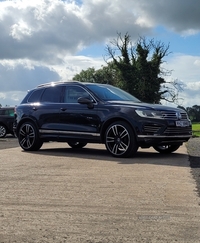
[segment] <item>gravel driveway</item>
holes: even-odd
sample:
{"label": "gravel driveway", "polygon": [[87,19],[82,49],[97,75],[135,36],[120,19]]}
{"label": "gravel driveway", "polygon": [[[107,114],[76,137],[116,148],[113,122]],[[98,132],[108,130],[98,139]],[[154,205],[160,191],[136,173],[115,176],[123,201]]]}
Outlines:
{"label": "gravel driveway", "polygon": [[192,174],[196,182],[197,186],[197,189],[200,197],[200,137],[198,138],[194,138],[190,139],[188,143],[186,145],[188,151],[190,163]]}
{"label": "gravel driveway", "polygon": [[[187,144],[186,145],[189,156],[189,159],[191,168],[191,172],[196,182],[199,195],[200,197],[200,137],[196,137],[198,138],[191,138]],[[13,148],[19,146],[18,143],[17,139],[12,136],[13,135],[9,135],[5,138],[0,139],[0,149]]]}
{"label": "gravel driveway", "polygon": [[[183,146],[175,153],[167,156],[159,154],[152,149],[139,151],[135,158],[125,159],[117,159],[109,156],[104,147],[100,145],[91,145],[75,152],[64,143],[45,143],[41,150],[36,152],[24,152],[20,149],[16,138],[8,137],[0,141],[0,188],[0,243],[138,243],[200,243],[200,213],[199,200],[194,179],[199,183],[199,139],[193,138],[188,142],[187,147]],[[192,168],[190,170],[187,150],[189,151]]]}

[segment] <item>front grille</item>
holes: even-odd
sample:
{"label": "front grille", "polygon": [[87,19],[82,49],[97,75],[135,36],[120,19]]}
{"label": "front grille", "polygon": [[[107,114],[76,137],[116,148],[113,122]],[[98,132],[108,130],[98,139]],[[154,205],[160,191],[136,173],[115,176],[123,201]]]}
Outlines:
{"label": "front grille", "polygon": [[192,134],[192,130],[191,127],[168,127],[164,132],[165,135],[186,135],[184,134],[189,135],[187,134],[191,135]]}
{"label": "front grille", "polygon": [[143,127],[145,133],[151,134],[158,133],[158,132],[162,126],[156,125],[144,125],[144,129]]}
{"label": "front grille", "polygon": [[187,113],[183,111],[184,112],[180,112],[179,115],[177,112],[173,111],[162,111],[162,117],[167,120],[167,119],[172,120],[176,120],[178,119],[183,120],[187,120],[188,118]]}

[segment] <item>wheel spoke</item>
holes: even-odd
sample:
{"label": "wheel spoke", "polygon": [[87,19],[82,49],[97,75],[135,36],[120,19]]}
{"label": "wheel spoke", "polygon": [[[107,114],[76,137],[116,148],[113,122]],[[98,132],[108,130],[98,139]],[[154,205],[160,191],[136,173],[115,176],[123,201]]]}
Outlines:
{"label": "wheel spoke", "polygon": [[113,143],[115,138],[113,137],[107,137],[107,142],[112,143]]}
{"label": "wheel spoke", "polygon": [[20,134],[21,136],[25,136],[26,133],[22,130],[20,130]]}
{"label": "wheel spoke", "polygon": [[25,144],[26,140],[24,137],[20,142],[20,145],[24,146],[23,145]]}
{"label": "wheel spoke", "polygon": [[123,142],[121,142],[119,146],[120,149],[124,151],[126,151],[128,149],[128,145],[127,145]]}
{"label": "wheel spoke", "polygon": [[118,154],[118,147],[120,147],[116,144],[115,143],[112,149],[112,153],[116,155]]}
{"label": "wheel spoke", "polygon": [[116,125],[112,127],[112,129],[114,136],[117,136],[118,134],[118,130]]}
{"label": "wheel spoke", "polygon": [[6,130],[4,126],[0,126],[0,137],[4,137],[6,134]]}
{"label": "wheel spoke", "polygon": [[29,138],[27,140],[27,147],[30,148],[32,144]]}
{"label": "wheel spoke", "polygon": [[25,127],[26,131],[27,132],[25,133],[30,134],[31,129],[30,125],[26,125],[26,129]]}
{"label": "wheel spoke", "polygon": [[128,136],[128,134],[127,130],[124,129],[124,130],[120,135],[121,138],[123,138],[127,136]]}

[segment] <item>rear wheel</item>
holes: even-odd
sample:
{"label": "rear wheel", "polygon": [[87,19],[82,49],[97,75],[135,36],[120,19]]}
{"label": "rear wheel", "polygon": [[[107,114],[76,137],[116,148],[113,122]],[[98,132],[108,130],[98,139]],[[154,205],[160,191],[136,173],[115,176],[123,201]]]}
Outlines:
{"label": "rear wheel", "polygon": [[26,151],[36,151],[40,149],[43,143],[40,139],[39,136],[38,132],[35,125],[31,122],[26,122],[22,124],[19,130],[19,134],[18,137],[19,143],[22,149],[23,149]]}
{"label": "rear wheel", "polygon": [[78,142],[69,142],[68,145],[72,148],[82,148],[86,146],[87,144],[88,143]]}
{"label": "rear wheel", "polygon": [[7,131],[5,126],[4,125],[0,125],[0,138],[2,138],[6,136]]}
{"label": "rear wheel", "polygon": [[123,121],[119,121],[111,124],[107,129],[105,135],[105,145],[109,153],[110,153],[115,157],[129,157],[133,156],[136,152],[138,148],[133,130],[132,129],[129,124]]}
{"label": "rear wheel", "polygon": [[156,151],[164,154],[168,154],[173,152],[177,150],[180,146],[181,145],[161,145],[157,146],[153,146],[153,147]]}

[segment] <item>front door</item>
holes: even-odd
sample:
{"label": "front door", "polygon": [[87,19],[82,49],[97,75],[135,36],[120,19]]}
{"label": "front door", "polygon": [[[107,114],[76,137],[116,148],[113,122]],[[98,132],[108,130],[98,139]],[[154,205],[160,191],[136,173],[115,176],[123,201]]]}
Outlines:
{"label": "front door", "polygon": [[89,108],[86,104],[82,104],[78,103],[78,98],[82,97],[86,97],[92,99],[91,95],[83,88],[77,85],[69,85],[71,86],[66,86],[66,88],[60,113],[60,130],[62,130],[63,135],[68,135],[69,137],[78,138],[82,138],[93,139],[95,140],[99,138],[99,134],[100,120],[98,116],[98,107],[97,103],[94,102],[94,106],[93,108]]}

